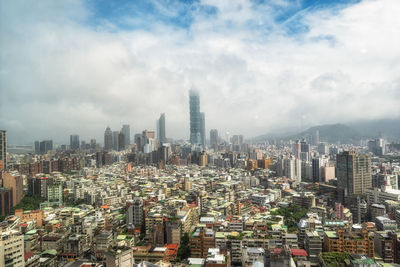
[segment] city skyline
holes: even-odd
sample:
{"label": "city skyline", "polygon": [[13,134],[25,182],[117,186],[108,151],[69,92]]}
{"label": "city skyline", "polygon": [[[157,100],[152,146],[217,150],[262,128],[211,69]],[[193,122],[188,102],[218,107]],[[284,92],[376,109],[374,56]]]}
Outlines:
{"label": "city skyline", "polygon": [[29,5],[22,2],[6,1],[1,2],[1,44],[6,52],[0,58],[0,128],[8,131],[10,144],[31,144],[35,140],[50,139],[65,144],[69,134],[78,133],[82,139],[100,138],[107,124],[113,129],[119,129],[123,123],[131,125],[134,132],[153,128],[154,121],[161,112],[168,115],[168,136],[177,139],[189,139],[188,122],[188,89],[195,86],[202,99],[202,110],[207,114],[206,129],[217,129],[222,133],[227,131],[248,136],[255,136],[281,129],[303,129],[314,125],[399,117],[399,99],[398,66],[399,20],[396,14],[400,7],[399,1],[274,1],[270,3],[211,1],[172,1],[167,5],[159,1],[120,2],[118,7],[105,2],[97,4],[93,1],[60,2],[42,1],[40,5]]}

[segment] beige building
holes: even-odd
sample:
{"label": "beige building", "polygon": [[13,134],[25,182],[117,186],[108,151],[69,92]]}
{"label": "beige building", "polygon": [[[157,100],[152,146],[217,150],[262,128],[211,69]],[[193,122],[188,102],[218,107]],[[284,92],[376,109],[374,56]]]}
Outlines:
{"label": "beige building", "polygon": [[21,200],[23,197],[23,180],[21,176],[19,175],[13,174],[6,172],[3,175],[3,187],[12,189],[13,197],[13,207],[17,205]]}
{"label": "beige building", "polygon": [[17,267],[21,267],[25,266],[24,257],[24,236],[17,231],[12,230],[1,233],[0,247],[0,266],[10,266]]}

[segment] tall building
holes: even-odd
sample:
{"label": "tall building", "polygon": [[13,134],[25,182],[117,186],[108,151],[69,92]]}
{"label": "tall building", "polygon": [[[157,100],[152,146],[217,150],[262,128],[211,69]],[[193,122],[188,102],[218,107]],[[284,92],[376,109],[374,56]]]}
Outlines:
{"label": "tall building", "polygon": [[40,142],[39,141],[35,141],[34,144],[35,154],[39,154],[40,152]]}
{"label": "tall building", "polygon": [[0,266],[8,266],[21,267],[25,266],[24,255],[24,235],[20,234],[19,231],[13,230],[8,230],[10,231],[1,232],[0,245]]}
{"label": "tall building", "polygon": [[73,150],[78,150],[80,147],[79,135],[75,134],[74,135],[70,135],[70,149]]}
{"label": "tall building", "polygon": [[113,134],[109,126],[108,125],[104,133],[104,149],[107,150],[112,150],[113,146]]}
{"label": "tall building", "polygon": [[10,214],[13,204],[12,189],[10,188],[4,188],[0,187],[0,215],[3,216]]}
{"label": "tall building", "polygon": [[201,144],[203,148],[204,150],[206,146],[206,138],[205,121],[205,116],[204,112],[201,112],[200,115],[200,132],[201,140]]}
{"label": "tall building", "polygon": [[201,135],[201,123],[200,102],[200,98],[198,92],[193,89],[189,91],[189,95],[190,115],[190,143],[193,145],[200,145],[202,144]]}
{"label": "tall building", "polygon": [[2,165],[5,170],[7,166],[7,161],[6,157],[7,151],[7,138],[6,131],[4,130],[0,130],[0,170],[2,169]]}
{"label": "tall building", "polygon": [[12,174],[7,172],[5,172],[3,176],[3,186],[6,188],[11,188],[12,190],[13,206],[15,206],[20,202],[23,197],[23,180],[21,176]]}
{"label": "tall building", "polygon": [[126,224],[130,227],[140,228],[143,226],[144,222],[144,215],[143,202],[142,198],[137,197],[132,200],[134,201],[129,202],[129,207],[127,208],[126,219]]}
{"label": "tall building", "polygon": [[125,150],[125,135],[122,130],[121,131],[118,136],[118,151],[120,151]]}
{"label": "tall building", "polygon": [[326,165],[327,162],[328,164],[328,160],[327,158],[319,157],[317,158],[313,158],[312,161],[312,181],[315,182],[322,182],[322,167]]}
{"label": "tall building", "polygon": [[44,141],[36,141],[35,144],[35,153],[36,151],[36,143],[38,142],[39,144],[39,149],[37,154],[46,154],[48,151],[53,150],[53,141],[51,140],[42,140]]}
{"label": "tall building", "polygon": [[339,200],[343,203],[345,197],[349,196],[358,195],[362,195],[366,193],[366,189],[372,189],[372,179],[371,160],[370,156],[363,154],[357,154],[352,151],[346,151],[337,155],[337,166],[338,190],[338,194]]}
{"label": "tall building", "polygon": [[117,131],[113,131],[112,133],[113,141],[113,150],[118,151],[119,145],[119,133],[121,132]]}
{"label": "tall building", "polygon": [[216,150],[217,150],[218,146],[218,131],[215,129],[211,129],[210,132],[210,146]]}
{"label": "tall building", "polygon": [[122,126],[122,130],[121,131],[123,132],[124,136],[124,143],[125,147],[128,147],[130,144],[130,126],[126,124]]}
{"label": "tall building", "polygon": [[165,118],[165,113],[162,113],[157,121],[157,137],[159,146],[161,147],[163,143],[166,143],[166,135]]}

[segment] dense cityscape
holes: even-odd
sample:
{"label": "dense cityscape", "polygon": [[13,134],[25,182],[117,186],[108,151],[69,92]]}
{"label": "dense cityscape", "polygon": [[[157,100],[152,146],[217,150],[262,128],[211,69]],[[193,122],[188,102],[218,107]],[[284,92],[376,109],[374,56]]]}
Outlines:
{"label": "dense cityscape", "polygon": [[400,0],[35,0],[0,0],[0,267],[400,267]]}
{"label": "dense cityscape", "polygon": [[167,137],[167,114],[162,113],[156,123],[156,131],[146,129],[137,134],[130,134],[130,125],[123,125],[119,132],[106,127],[103,142],[79,140],[79,134],[70,134],[70,144],[54,145],[52,140],[35,141],[31,152],[7,151],[7,131],[0,131],[0,154],[1,172],[0,207],[1,215],[0,266],[254,266],[395,266],[400,263],[400,147],[383,139],[362,140],[357,144],[330,144],[322,141],[317,130],[299,140],[273,140],[261,142],[247,142],[243,134],[221,137],[217,129],[211,129],[207,139],[205,127],[206,114],[200,111],[200,94],[192,88],[189,92],[190,141],[174,141]]}

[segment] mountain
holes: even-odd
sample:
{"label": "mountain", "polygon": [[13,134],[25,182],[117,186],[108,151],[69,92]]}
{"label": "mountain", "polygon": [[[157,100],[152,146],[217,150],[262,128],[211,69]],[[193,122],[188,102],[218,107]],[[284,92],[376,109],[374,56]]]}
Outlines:
{"label": "mountain", "polygon": [[386,139],[389,141],[393,141],[400,142],[400,119],[398,118],[396,119],[385,119],[356,122],[348,123],[349,126],[364,135],[372,138],[376,138],[382,135]]}
{"label": "mountain", "polygon": [[319,132],[319,138],[321,142],[336,143],[338,142],[343,143],[353,143],[367,137],[364,136],[354,129],[344,124],[331,124],[329,125],[324,125],[316,126],[312,127],[305,131],[299,134],[293,136],[293,140],[295,138],[299,139],[308,137],[313,135],[313,134],[317,129]]}
{"label": "mountain", "polygon": [[345,143],[352,143],[360,140],[367,137],[361,134],[356,130],[344,124],[330,124],[328,125],[321,125],[312,127],[303,132],[295,134],[291,134],[269,135],[265,135],[259,136],[254,138],[253,141],[257,142],[269,140],[286,140],[309,139],[317,129],[319,132],[319,137],[320,141],[332,143],[338,143],[336,142]]}

